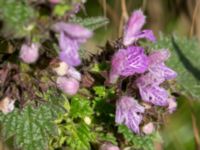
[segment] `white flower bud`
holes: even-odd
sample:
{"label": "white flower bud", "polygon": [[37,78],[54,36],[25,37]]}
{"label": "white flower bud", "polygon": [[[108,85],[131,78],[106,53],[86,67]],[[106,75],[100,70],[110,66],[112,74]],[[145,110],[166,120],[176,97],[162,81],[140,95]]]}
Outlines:
{"label": "white flower bud", "polygon": [[92,124],[91,123],[91,119],[89,117],[85,117],[84,120],[84,122],[88,125]]}
{"label": "white flower bud", "polygon": [[152,122],[149,122],[149,123],[143,126],[142,130],[145,134],[149,135],[147,134],[152,134],[155,130],[155,128]]}
{"label": "white flower bud", "polygon": [[53,69],[57,74],[59,76],[63,76],[67,74],[69,69],[69,68],[68,64],[64,62],[60,62],[58,67],[53,68]]}
{"label": "white flower bud", "polygon": [[23,44],[20,50],[20,52],[19,56],[24,62],[29,64],[34,63],[36,62],[39,56],[39,45],[36,43],[32,43],[31,45]]}
{"label": "white flower bud", "polygon": [[5,97],[4,99],[0,101],[0,110],[5,114],[6,114],[13,111],[14,110],[14,106],[15,100],[10,99],[9,97]]}
{"label": "white flower bud", "polygon": [[169,106],[168,104],[168,109],[169,113],[173,113],[175,111],[177,107],[177,103],[174,98],[169,98],[168,100]]}

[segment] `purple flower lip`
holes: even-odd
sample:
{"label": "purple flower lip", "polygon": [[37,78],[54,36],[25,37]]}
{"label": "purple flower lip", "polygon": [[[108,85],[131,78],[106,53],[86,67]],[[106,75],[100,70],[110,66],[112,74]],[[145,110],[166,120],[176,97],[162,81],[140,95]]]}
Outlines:
{"label": "purple flower lip", "polygon": [[156,40],[156,39],[152,31],[150,30],[141,30],[146,21],[146,19],[142,11],[140,10],[136,10],[138,11],[134,11],[131,16],[129,20],[128,21],[127,25],[125,27],[124,33],[123,44],[126,46],[130,45],[137,41],[138,39],[145,38],[153,42],[157,41]]}
{"label": "purple flower lip", "polygon": [[148,68],[149,72],[151,72],[155,77],[160,78],[165,78],[163,79],[168,80],[176,78],[177,74],[177,73],[165,65],[164,62],[165,61],[170,57],[170,52],[167,50],[159,50],[161,51],[156,51],[151,53],[148,58],[149,62],[149,66]]}
{"label": "purple flower lip", "polygon": [[162,50],[152,52],[149,56],[148,58],[149,60],[149,65],[158,64],[162,63],[167,60],[170,56],[171,55],[169,51],[170,50],[164,49],[160,49]]}
{"label": "purple flower lip", "polygon": [[148,65],[148,61],[147,57],[144,53],[144,49],[142,47],[134,46],[129,46],[129,47],[125,49],[121,49],[116,52],[113,57],[111,63],[110,80],[111,83],[114,83],[120,75],[123,76],[128,76],[133,75],[136,73],[144,73],[147,69]]}
{"label": "purple flower lip", "polygon": [[60,60],[65,62],[70,66],[77,66],[81,64],[81,62],[78,51],[79,47],[79,45],[76,40],[71,39],[68,37],[62,32],[61,32],[59,41],[59,45],[61,49],[61,51],[59,55]]}
{"label": "purple flower lip", "polygon": [[168,105],[168,101],[167,100],[169,95],[168,95],[167,91],[163,88],[160,87],[156,85],[152,85],[148,86],[139,86],[140,95],[141,95],[143,101],[159,106],[166,106]]}
{"label": "purple flower lip", "polygon": [[56,23],[53,27],[53,29],[57,32],[63,32],[68,36],[71,38],[76,39],[87,39],[91,37],[92,37],[93,33],[89,30],[77,24],[67,23],[61,22]]}
{"label": "purple flower lip", "polygon": [[139,134],[140,130],[139,131],[139,126],[141,122],[143,117],[142,118],[142,113],[144,113],[145,109],[145,108],[138,103],[134,98],[126,96],[123,96],[117,101],[116,106],[116,111],[115,122],[118,124],[123,124],[125,125],[134,132],[138,134]]}

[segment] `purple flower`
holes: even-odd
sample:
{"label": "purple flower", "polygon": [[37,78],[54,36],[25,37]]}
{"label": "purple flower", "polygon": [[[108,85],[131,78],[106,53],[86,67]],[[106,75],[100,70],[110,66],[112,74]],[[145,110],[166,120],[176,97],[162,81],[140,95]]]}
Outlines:
{"label": "purple flower", "polygon": [[59,89],[60,89],[65,93],[69,95],[74,95],[78,92],[79,88],[79,83],[76,79],[72,78],[62,77],[58,77],[56,82]]}
{"label": "purple flower", "polygon": [[143,118],[141,114],[144,113],[145,110],[144,107],[139,104],[134,98],[126,96],[123,96],[117,101],[116,106],[116,115],[115,122],[118,124],[124,124],[135,133],[139,133],[139,126]]}
{"label": "purple flower", "polygon": [[115,83],[119,75],[126,76],[134,75],[136,73],[143,73],[146,71],[148,64],[147,56],[144,54],[144,50],[142,47],[134,46],[130,46],[126,49],[121,49],[116,52],[113,57],[111,63],[110,80],[111,83]]}
{"label": "purple flower", "polygon": [[168,95],[167,91],[163,88],[162,88],[157,85],[142,86],[138,85],[140,93],[141,96],[143,101],[159,106],[167,106],[168,104],[168,100],[167,102],[168,96]]}
{"label": "purple flower", "polygon": [[131,16],[125,28],[124,33],[123,44],[127,46],[132,44],[138,40],[138,39],[145,38],[149,40],[154,42],[156,40],[154,35],[152,31],[150,30],[142,30],[141,32],[141,29],[145,23],[145,17],[142,11],[140,10],[136,10],[138,11],[134,11]]}
{"label": "purple flower", "polygon": [[79,45],[77,41],[69,38],[70,37],[68,37],[62,32],[60,33],[59,44],[61,51],[59,55],[60,60],[66,62],[68,65],[73,66],[77,66],[81,64],[81,62],[78,51],[79,47]]}
{"label": "purple flower", "polygon": [[81,62],[78,51],[81,43],[87,42],[85,41],[92,36],[92,32],[89,30],[79,25],[75,24],[61,22],[54,24],[53,28],[55,31],[60,32],[59,45],[61,50],[60,55],[60,59],[65,62],[71,66],[76,66],[80,65]]}
{"label": "purple flower", "polygon": [[177,73],[168,67],[163,63],[160,64],[152,65],[148,68],[149,72],[155,76],[155,77],[160,78],[165,78],[163,79],[168,80],[176,78],[177,74]]}
{"label": "purple flower", "polygon": [[138,87],[141,86],[143,87],[151,85],[159,85],[165,81],[165,79],[163,78],[159,78],[150,72],[148,72],[139,77],[136,81],[136,83]]}
{"label": "purple flower", "polygon": [[177,75],[177,73],[165,65],[164,62],[165,61],[170,57],[170,52],[167,50],[159,50],[161,51],[157,51],[150,54],[148,58],[149,62],[149,66],[148,68],[149,72],[157,78],[162,78],[166,80],[172,79],[176,77]]}
{"label": "purple flower", "polygon": [[23,44],[20,50],[20,52],[19,56],[24,62],[29,64],[34,63],[36,62],[39,56],[39,44],[35,43],[30,44],[32,45],[24,44]]}
{"label": "purple flower", "polygon": [[169,57],[170,55],[169,51],[165,50],[161,50],[163,51],[159,51],[151,53],[148,58],[149,65],[148,67],[148,71],[136,80],[136,83],[139,89],[143,101],[151,103],[159,106],[167,106],[169,102],[168,101],[168,96],[169,96],[167,92],[164,88],[158,86],[166,80],[167,80],[175,78],[177,76],[176,72],[166,66],[164,63]]}
{"label": "purple flower", "polygon": [[170,57],[170,53],[169,50],[165,49],[160,49],[162,50],[152,52],[149,56],[148,58],[149,60],[149,64],[151,65],[163,63],[165,61]]}

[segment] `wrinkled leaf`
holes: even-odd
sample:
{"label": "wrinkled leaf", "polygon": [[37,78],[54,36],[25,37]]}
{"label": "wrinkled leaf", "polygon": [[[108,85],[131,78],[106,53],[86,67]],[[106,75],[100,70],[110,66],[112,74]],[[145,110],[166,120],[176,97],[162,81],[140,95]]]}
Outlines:
{"label": "wrinkled leaf", "polygon": [[81,24],[83,26],[92,30],[95,30],[108,24],[109,22],[110,21],[106,18],[101,16],[96,17],[84,18],[84,19],[79,17],[75,17],[70,20],[70,22],[75,23]]}

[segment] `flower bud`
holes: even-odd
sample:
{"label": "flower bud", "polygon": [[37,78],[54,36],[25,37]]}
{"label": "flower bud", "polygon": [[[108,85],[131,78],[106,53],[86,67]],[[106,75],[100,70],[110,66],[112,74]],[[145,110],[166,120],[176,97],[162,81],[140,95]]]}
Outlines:
{"label": "flower bud", "polygon": [[66,75],[69,69],[69,68],[68,64],[64,62],[60,62],[58,67],[54,67],[53,69],[57,74],[58,76],[62,76]]}
{"label": "flower bud", "polygon": [[146,134],[152,134],[155,130],[155,128],[152,122],[149,122],[149,123],[143,126],[142,131]]}
{"label": "flower bud", "polygon": [[145,109],[151,109],[153,107],[148,103],[144,102],[140,103],[142,104],[142,107],[143,105]]}
{"label": "flower bud", "polygon": [[101,145],[99,150],[120,150],[119,147],[114,145],[110,143],[105,143]]}
{"label": "flower bud", "polygon": [[34,63],[36,62],[39,56],[39,45],[35,43],[30,44],[32,45],[24,44],[23,44],[20,50],[20,54],[19,55],[21,56],[19,56],[24,62],[29,64]]}
{"label": "flower bud", "polygon": [[169,98],[168,100],[169,106],[168,104],[168,109],[169,113],[173,113],[175,111],[177,107],[177,103],[174,98]]}
{"label": "flower bud", "polygon": [[76,79],[72,78],[62,77],[58,77],[56,83],[57,81],[57,85],[59,89],[60,89],[65,93],[69,95],[74,95],[78,92],[79,88],[79,83]]}
{"label": "flower bud", "polygon": [[91,123],[91,120],[87,115],[84,119],[84,122],[88,125],[92,124]]}
{"label": "flower bud", "polygon": [[4,99],[0,101],[0,110],[5,114],[6,114],[13,111],[14,110],[14,106],[15,100],[10,99],[9,97],[5,97]]}
{"label": "flower bud", "polygon": [[70,67],[68,70],[67,76],[68,74],[68,76],[73,78],[79,81],[81,80],[81,76],[80,72],[77,71],[74,67]]}

